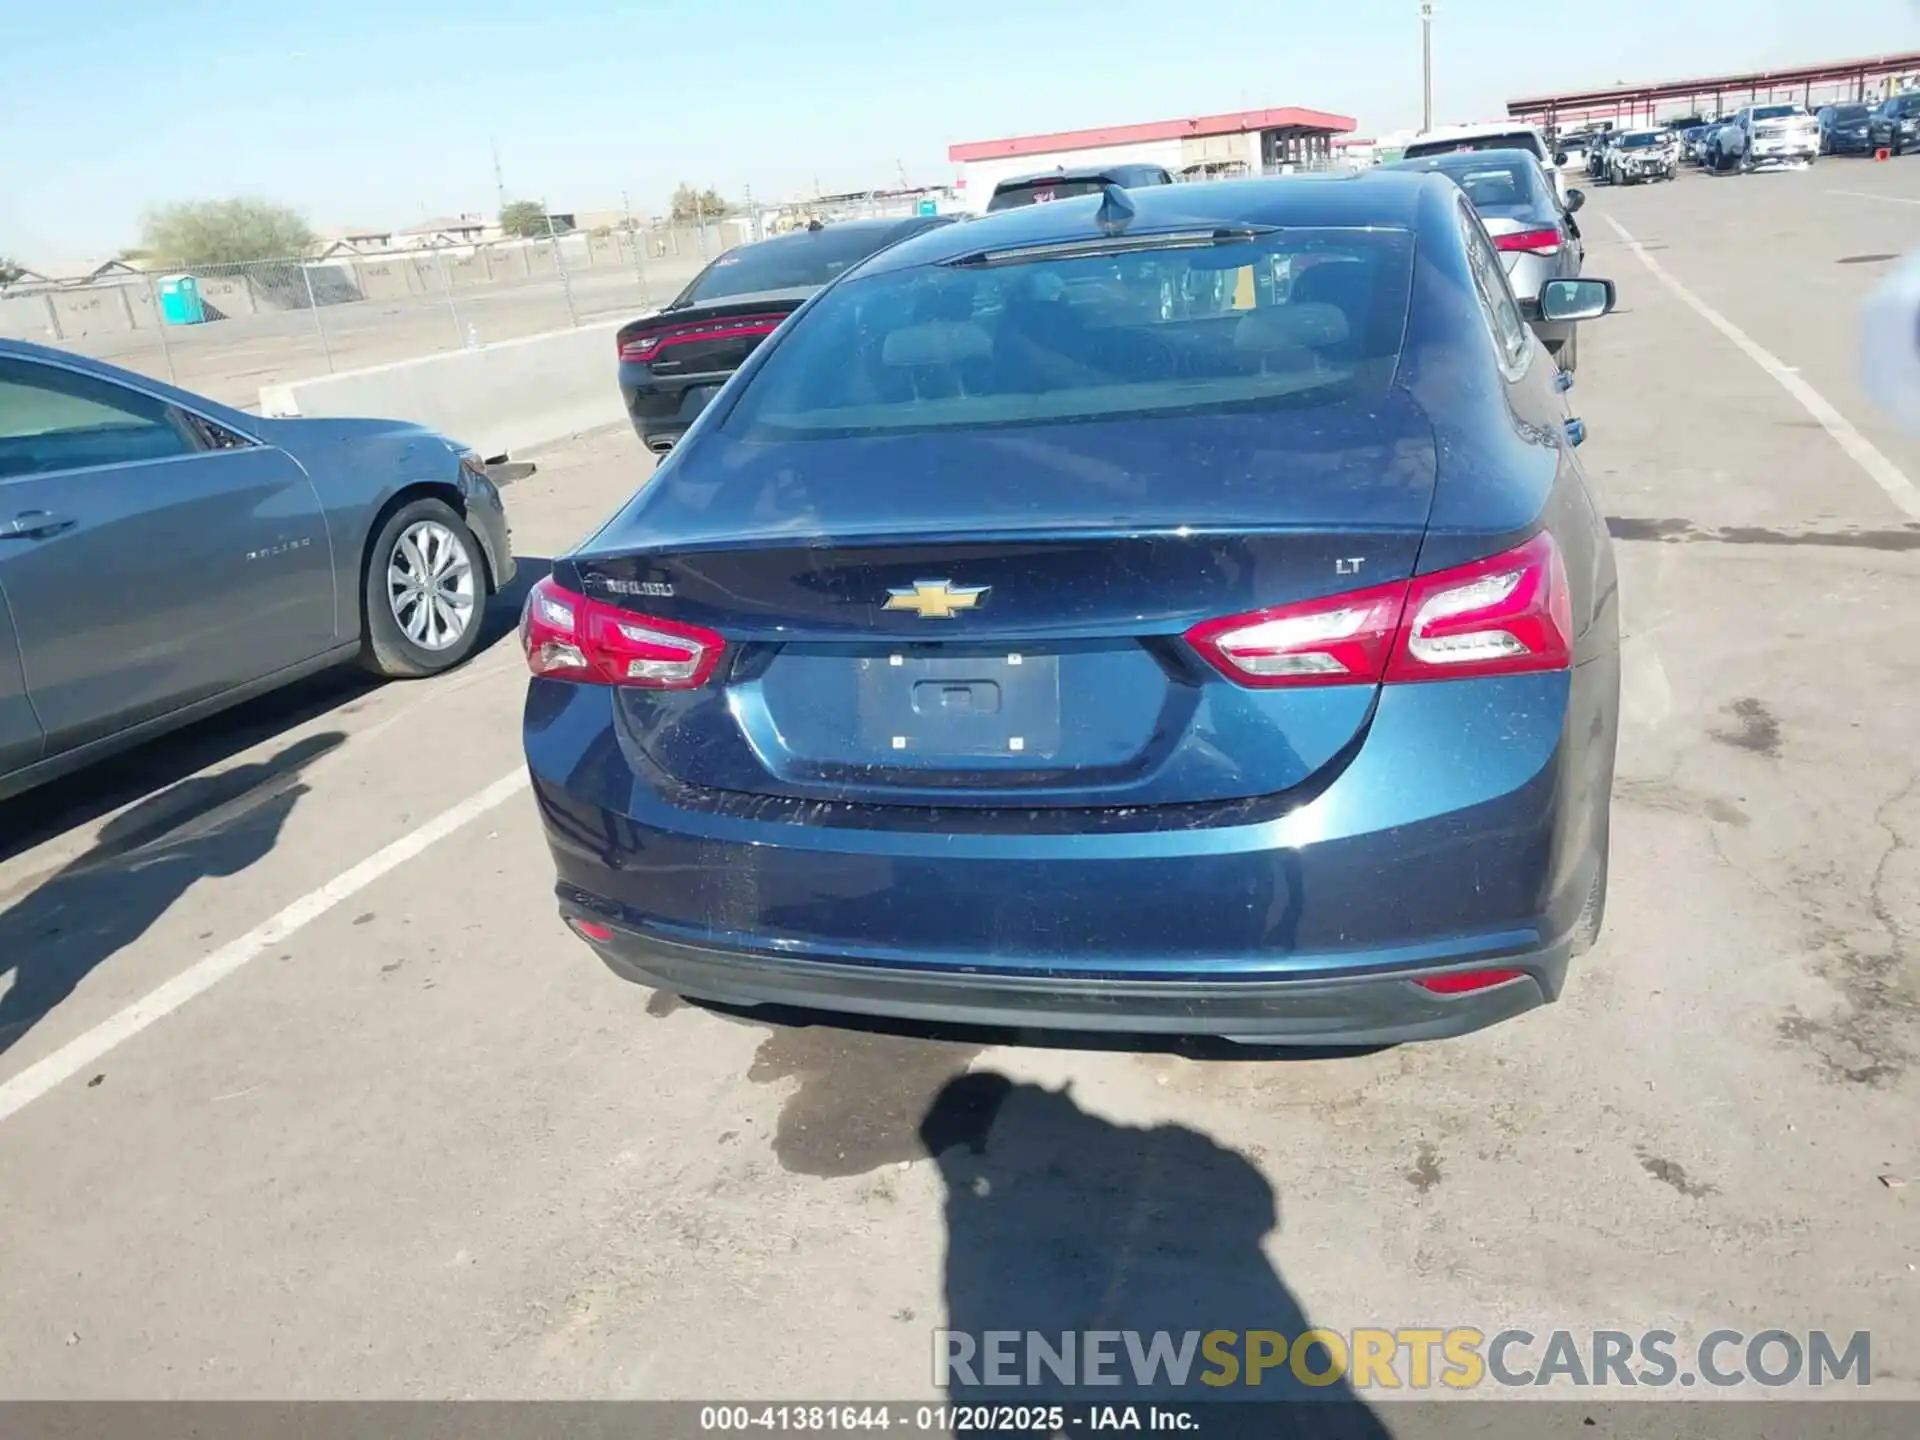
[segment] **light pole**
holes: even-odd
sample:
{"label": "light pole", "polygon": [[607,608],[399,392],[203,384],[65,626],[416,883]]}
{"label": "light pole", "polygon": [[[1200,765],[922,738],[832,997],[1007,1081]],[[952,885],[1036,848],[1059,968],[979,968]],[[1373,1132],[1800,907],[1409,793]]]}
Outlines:
{"label": "light pole", "polygon": [[1432,107],[1431,36],[1434,7],[1430,0],[1422,0],[1418,11],[1422,29],[1422,74],[1423,108],[1422,131],[1431,131],[1433,122]]}

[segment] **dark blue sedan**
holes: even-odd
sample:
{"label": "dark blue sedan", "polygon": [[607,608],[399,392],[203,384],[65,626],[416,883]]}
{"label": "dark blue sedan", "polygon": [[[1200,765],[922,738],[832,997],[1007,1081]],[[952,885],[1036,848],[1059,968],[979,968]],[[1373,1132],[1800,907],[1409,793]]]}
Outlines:
{"label": "dark blue sedan", "polygon": [[[1563,378],[1532,333],[1479,218],[1445,175],[1380,174],[1109,191],[942,228],[888,249],[822,290],[737,373],[646,485],[530,594],[522,630],[532,672],[523,737],[568,923],[621,976],[698,999],[948,1022],[1223,1036],[1253,1043],[1375,1043],[1459,1034],[1550,1001],[1602,923],[1618,701],[1617,588],[1609,541],[1574,451]],[[1613,305],[1609,281],[1552,280],[1534,300],[1549,319],[1592,319]]]}

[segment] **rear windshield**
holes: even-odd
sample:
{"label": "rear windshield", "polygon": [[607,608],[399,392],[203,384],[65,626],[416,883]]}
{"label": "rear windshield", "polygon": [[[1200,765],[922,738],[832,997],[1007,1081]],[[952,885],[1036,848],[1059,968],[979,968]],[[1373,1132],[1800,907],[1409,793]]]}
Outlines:
{"label": "rear windshield", "polygon": [[1544,178],[1533,164],[1518,160],[1486,161],[1467,156],[1446,155],[1421,161],[1404,161],[1390,168],[1444,173],[1454,180],[1483,218],[1543,219],[1551,218],[1552,211],[1544,189]]}
{"label": "rear windshield", "polygon": [[929,266],[854,279],[823,296],[768,357],[722,425],[726,432],[745,440],[793,440],[1281,407],[1311,407],[1385,392],[1398,357],[1410,299],[1412,238],[1403,230],[1299,229],[1243,241],[1029,259],[983,266]]}
{"label": "rear windshield", "polygon": [[821,287],[885,245],[894,235],[890,228],[867,228],[837,231],[829,228],[738,247],[720,256],[678,297],[675,307],[757,292]]}
{"label": "rear windshield", "polygon": [[1521,131],[1490,134],[1462,139],[1439,140],[1435,139],[1414,141],[1405,148],[1404,155],[1408,159],[1449,153],[1461,153],[1493,149],[1525,149],[1539,158],[1545,159],[1539,136],[1532,131]]}
{"label": "rear windshield", "polygon": [[1045,179],[1011,182],[997,188],[987,207],[989,213],[1034,203],[1044,203],[1104,191],[1106,181],[1097,178],[1073,179]]}
{"label": "rear windshield", "polygon": [[1751,111],[1753,120],[1767,120],[1793,117],[1802,113],[1798,105],[1786,105],[1762,106]]}

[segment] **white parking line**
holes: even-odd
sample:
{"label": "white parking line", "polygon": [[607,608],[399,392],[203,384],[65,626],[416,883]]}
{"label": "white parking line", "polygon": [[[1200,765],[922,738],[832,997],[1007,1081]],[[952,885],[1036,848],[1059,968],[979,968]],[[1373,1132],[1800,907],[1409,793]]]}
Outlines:
{"label": "white parking line", "polygon": [[1854,428],[1840,412],[1796,372],[1703,301],[1667,272],[1615,218],[1607,215],[1608,222],[1649,271],[1777,381],[1799,403],[1909,518],[1920,522],[1920,491],[1889,458]]}
{"label": "white parking line", "polygon": [[118,1046],[192,1000],[347,899],[528,786],[527,771],[516,769],[295,901],[251,931],[207,955],[170,980],[0,1084],[0,1121],[7,1119]]}
{"label": "white parking line", "polygon": [[1920,205],[1920,199],[1916,199],[1869,193],[1843,190],[1832,190],[1827,193],[1842,196],[1909,205]]}

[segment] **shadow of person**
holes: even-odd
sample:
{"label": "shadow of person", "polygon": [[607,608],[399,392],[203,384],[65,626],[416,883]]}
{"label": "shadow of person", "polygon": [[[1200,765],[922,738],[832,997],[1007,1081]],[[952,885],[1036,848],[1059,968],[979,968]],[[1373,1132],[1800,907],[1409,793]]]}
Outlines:
{"label": "shadow of person", "polygon": [[303,768],[341,743],[345,735],[330,731],[294,742],[267,760],[185,780],[115,816],[100,831],[93,846],[0,913],[0,975],[11,975],[11,985],[0,998],[0,1052],[8,1050],[69,995],[93,969],[144,934],[198,879],[238,874],[273,849],[287,816],[308,787],[299,779]]}
{"label": "shadow of person", "polygon": [[[1207,1434],[1221,1433],[1216,1418],[1238,1433],[1387,1439],[1388,1431],[1342,1380],[1314,1387],[1298,1381],[1283,1358],[1246,1384],[1249,1332],[1267,1332],[1269,1346],[1288,1346],[1311,1325],[1260,1247],[1279,1220],[1274,1192],[1249,1160],[1195,1130],[1173,1124],[1134,1129],[1083,1112],[1066,1089],[1053,1091],[985,1071],[955,1076],[938,1092],[920,1124],[920,1137],[945,1181],[947,1335],[934,1337],[936,1380],[942,1356],[971,1362],[946,1366],[944,1381],[953,1403],[1209,1404]],[[1201,1337],[1233,1331],[1234,1381],[1219,1385],[1226,1368],[1210,1360]],[[1112,1383],[1088,1383],[1089,1332],[1115,1332],[1103,1343]],[[1013,1332],[1012,1360],[995,1384],[987,1332]],[[1071,1336],[1078,1364],[1066,1375],[1037,1356],[1033,1336],[1058,1355]],[[1191,1363],[1140,1368],[1135,1354],[1151,1362],[1157,1333],[1170,1360],[1185,1348]],[[1220,1401],[1321,1401],[1227,1411]],[[1308,1373],[1326,1373],[1329,1354],[1313,1346]]]}

